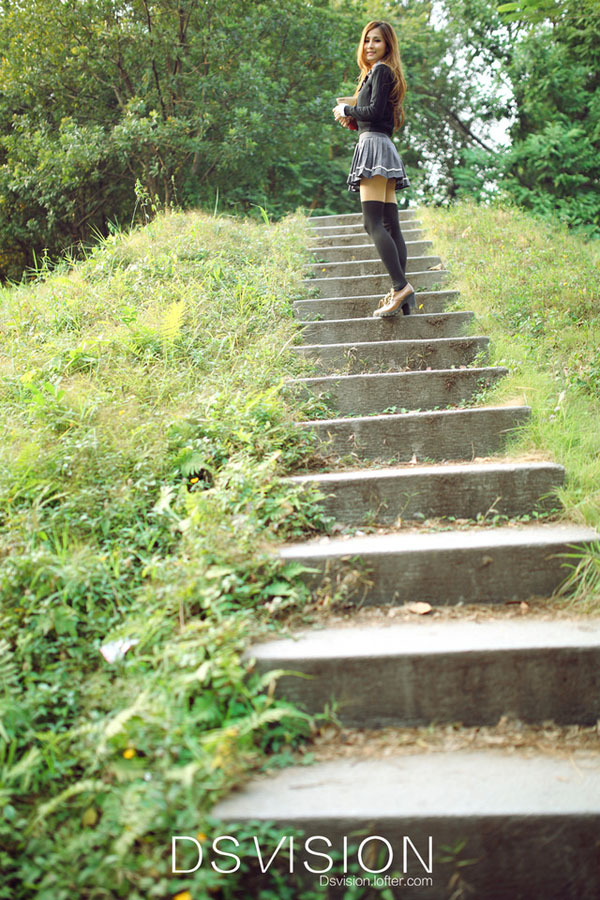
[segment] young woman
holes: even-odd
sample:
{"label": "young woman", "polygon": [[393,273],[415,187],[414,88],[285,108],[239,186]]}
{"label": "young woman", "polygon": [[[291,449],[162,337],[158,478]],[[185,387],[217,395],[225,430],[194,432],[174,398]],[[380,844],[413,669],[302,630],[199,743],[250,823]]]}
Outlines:
{"label": "young woman", "polygon": [[402,161],[391,138],[394,130],[403,124],[404,116],[402,105],[406,89],[396,34],[391,25],[382,21],[372,21],[364,28],[357,52],[357,59],[360,70],[358,89],[353,98],[338,98],[338,104],[333,111],[335,118],[346,127],[357,127],[359,137],[348,178],[348,190],[360,192],[364,228],[371,237],[392,281],[392,289],[380,302],[373,316],[394,316],[401,310],[407,316],[415,306],[414,290],[405,277],[407,252],[399,224],[396,191],[408,187],[409,183]]}

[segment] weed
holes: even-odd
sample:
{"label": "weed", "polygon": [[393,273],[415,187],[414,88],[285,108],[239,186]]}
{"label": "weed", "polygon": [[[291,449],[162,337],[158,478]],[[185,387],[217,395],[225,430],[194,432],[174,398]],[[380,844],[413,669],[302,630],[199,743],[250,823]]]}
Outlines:
{"label": "weed", "polygon": [[[568,474],[567,483],[557,494],[568,516],[593,526],[600,525],[600,430],[597,425],[600,417],[600,392],[596,391],[599,370],[600,316],[597,299],[600,289],[599,251],[597,244],[567,233],[562,227],[539,222],[518,209],[484,208],[461,202],[446,210],[422,209],[422,216],[440,252],[454,274],[449,287],[457,286],[461,292],[455,308],[472,309],[476,312],[479,332],[490,335],[490,365],[506,365],[510,371],[493,390],[493,394],[475,398],[473,402],[514,403],[532,406],[532,419],[511,444],[509,452],[515,455],[540,451],[564,465]],[[470,225],[469,240],[460,237]]]}
{"label": "weed", "polygon": [[573,547],[568,553],[563,554],[563,558],[570,561],[565,564],[572,570],[561,586],[557,594],[567,596],[567,605],[582,608],[597,615],[600,608],[600,542],[596,542],[586,547],[582,548]]}
{"label": "weed", "polygon": [[0,561],[0,679],[0,793],[4,815],[0,830],[1,897],[62,900],[73,896],[165,897],[175,883],[164,875],[164,855],[172,833],[185,833],[191,822],[200,830],[216,797],[271,755],[286,757],[310,728],[308,717],[274,697],[274,677],[255,674],[242,654],[252,638],[273,630],[287,608],[302,610],[309,598],[300,564],[280,561],[273,551],[279,542],[327,527],[317,491],[281,478],[312,458],[313,438],[293,423],[302,416],[302,401],[282,387],[302,366],[286,349],[296,334],[290,300],[303,294],[304,228],[299,218],[266,225],[187,213],[157,214],[152,198],[139,194],[139,207],[151,224],[124,236],[116,228],[78,264],[67,261],[53,268],[41,259],[33,283],[1,291],[0,326],[9,337],[0,386]]}

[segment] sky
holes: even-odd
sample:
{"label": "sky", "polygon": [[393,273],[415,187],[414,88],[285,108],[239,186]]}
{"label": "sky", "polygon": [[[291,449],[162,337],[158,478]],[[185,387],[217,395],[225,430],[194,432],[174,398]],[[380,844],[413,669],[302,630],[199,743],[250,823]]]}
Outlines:
{"label": "sky", "polygon": [[[509,146],[510,142],[508,130],[513,120],[509,118],[504,118],[493,123],[475,123],[471,126],[474,133],[487,144],[497,149],[503,146]],[[443,29],[446,23],[445,10],[442,0],[433,0],[431,19],[431,23],[435,29]],[[489,88],[494,82],[494,73],[482,68],[479,75],[483,88]],[[503,79],[500,92],[496,86],[496,90],[503,100],[509,100],[513,95],[510,85],[507,80]],[[456,59],[453,57],[455,65]]]}

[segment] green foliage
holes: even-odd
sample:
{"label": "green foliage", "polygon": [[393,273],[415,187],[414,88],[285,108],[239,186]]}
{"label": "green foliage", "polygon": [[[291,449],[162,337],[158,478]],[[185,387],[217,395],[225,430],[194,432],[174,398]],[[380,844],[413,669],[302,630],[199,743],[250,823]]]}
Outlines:
{"label": "green foliage", "polygon": [[[498,7],[498,12],[502,13],[505,21],[514,21],[535,23],[549,19],[554,20],[569,8],[568,0],[515,0],[515,2],[503,3]],[[593,11],[595,7],[595,0],[581,0],[578,8]]]}
{"label": "green foliage", "polygon": [[[0,12],[0,230],[3,246],[0,274],[16,276],[45,247],[52,253],[86,240],[93,228],[106,235],[109,221],[128,223],[135,209],[212,204],[217,193],[222,207],[250,210],[258,204],[279,215],[299,206],[322,177],[329,163],[329,149],[319,129],[326,123],[333,134],[331,107],[342,75],[344,44],[350,36],[350,17],[304,0],[286,0],[282,3],[227,2],[172,4],[164,0],[128,4],[115,0],[68,0],[58,6],[48,0],[27,0],[22,5],[5,4]],[[140,188],[147,201],[140,204]]]}
{"label": "green foliage", "polygon": [[564,555],[566,563],[572,567],[572,573],[562,586],[561,592],[567,596],[567,605],[596,615],[600,604],[600,543],[596,542],[583,549],[574,547]]}
{"label": "green foliage", "polygon": [[[538,214],[598,233],[598,110],[599,32],[594,0],[526,0],[503,14],[486,0],[446,0],[434,9],[431,0],[408,0],[404,4],[295,0],[174,5],[164,0],[125,4],[117,0],[68,0],[58,5],[47,0],[27,0],[0,7],[0,277],[14,278],[72,246],[78,254],[91,237],[137,220],[147,221],[160,209],[204,206],[276,219],[301,205],[321,213],[356,210],[357,198],[346,190],[346,176],[356,137],[332,122],[334,96],[353,92],[356,82],[355,48],[363,20],[381,14],[397,26],[408,83],[405,128],[395,137],[413,184],[400,198],[446,202],[472,195],[485,202],[500,190]],[[486,136],[492,123],[504,117],[512,118],[510,150],[494,150]],[[153,338],[141,333],[141,345],[151,346]]]}
{"label": "green foliage", "polygon": [[[0,291],[0,328],[7,339],[0,389],[0,600],[0,857],[2,898],[166,897],[178,889],[165,864],[172,834],[206,830],[206,816],[217,796],[270,756],[287,756],[311,724],[305,715],[273,697],[274,674],[260,677],[242,655],[250,640],[275,628],[283,610],[302,607],[307,595],[298,564],[278,562],[277,543],[325,527],[317,495],[281,478],[311,456],[312,440],[293,424],[306,411],[281,384],[303,364],[285,349],[296,337],[290,299],[302,294],[305,230],[299,218],[263,226],[183,212],[161,216],[126,238],[114,233],[77,264],[42,272],[34,284]],[[207,890],[217,885],[215,873],[201,884]]]}
{"label": "green foliage", "polygon": [[[304,0],[214,2],[173,4],[165,0],[144,0],[133,5],[116,0],[66,0],[58,5],[50,0],[26,0],[0,7],[0,277],[16,278],[46,252],[53,258],[65,248],[81,249],[93,234],[108,235],[114,224],[148,220],[158,209],[202,207],[277,218],[301,205],[321,213],[357,209],[357,197],[346,190],[346,177],[356,137],[333,122],[332,111],[336,95],[353,93],[358,73],[354,53],[363,22],[374,13],[370,3],[311,2]],[[461,50],[450,32],[433,26],[431,0],[410,0],[406,4],[385,3],[377,8],[397,25],[409,86],[406,127],[397,137],[414,182],[410,197],[447,200],[455,195],[454,174],[465,148],[478,144],[471,124],[493,120],[500,108],[495,93],[465,79],[456,63]]]}
{"label": "green foliage", "polygon": [[460,196],[473,196],[484,202],[497,192],[550,221],[556,219],[585,233],[600,235],[600,192],[597,175],[600,164],[600,106],[598,102],[600,61],[600,18],[595,0],[526,0],[498,7],[503,16],[480,0],[446,0],[454,30],[473,46],[470,63],[488,71],[493,66],[510,84],[512,98],[506,112],[513,119],[509,132],[512,146],[492,152],[479,148],[466,148],[462,155],[463,166],[456,174]]}
{"label": "green foliage", "polygon": [[461,291],[460,305],[476,312],[480,330],[491,336],[491,364],[507,366],[510,374],[486,395],[486,403],[526,403],[533,407],[533,419],[514,448],[515,454],[539,453],[564,465],[568,478],[558,494],[568,518],[597,527],[600,523],[600,449],[598,372],[598,347],[600,343],[600,313],[597,300],[600,290],[600,253],[596,243],[568,233],[565,226],[549,224],[518,208],[500,204],[487,208],[461,202],[448,211],[422,209],[422,216]]}

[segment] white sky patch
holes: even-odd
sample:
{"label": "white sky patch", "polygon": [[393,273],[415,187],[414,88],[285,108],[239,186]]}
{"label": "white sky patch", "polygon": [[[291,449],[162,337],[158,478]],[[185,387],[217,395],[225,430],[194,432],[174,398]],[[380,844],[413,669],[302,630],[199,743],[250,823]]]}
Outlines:
{"label": "white sky patch", "polygon": [[[495,94],[503,101],[508,103],[513,97],[513,92],[508,78],[502,74],[500,62],[495,63],[492,69],[481,64],[478,68],[467,64],[467,48],[456,47],[456,55],[446,55],[445,62],[450,63],[458,70],[462,77],[471,79],[476,75],[483,93],[488,93],[494,85]],[[475,118],[470,124],[470,128],[476,136],[493,149],[497,150],[510,146],[510,139],[508,131],[514,121],[514,117],[505,117],[491,122],[484,122]],[[433,1],[430,21],[435,30],[444,30],[448,23],[444,3],[440,0]],[[467,115],[472,115],[472,110],[466,110]],[[456,111],[460,116],[460,110]]]}

